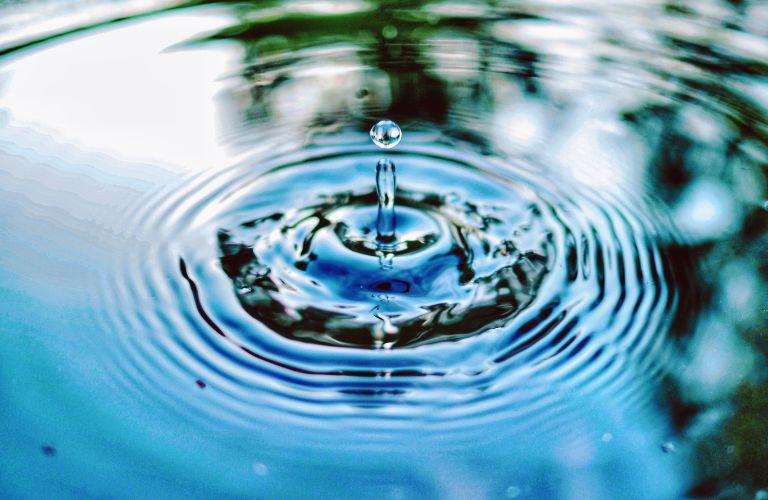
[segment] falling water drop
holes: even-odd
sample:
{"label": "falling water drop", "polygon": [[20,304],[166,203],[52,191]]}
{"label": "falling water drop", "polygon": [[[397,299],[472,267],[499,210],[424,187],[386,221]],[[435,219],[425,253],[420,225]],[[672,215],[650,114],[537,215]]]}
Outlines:
{"label": "falling water drop", "polygon": [[390,149],[398,145],[402,138],[402,132],[399,126],[394,122],[390,120],[381,120],[372,127],[370,131],[371,138],[374,143],[381,148]]}

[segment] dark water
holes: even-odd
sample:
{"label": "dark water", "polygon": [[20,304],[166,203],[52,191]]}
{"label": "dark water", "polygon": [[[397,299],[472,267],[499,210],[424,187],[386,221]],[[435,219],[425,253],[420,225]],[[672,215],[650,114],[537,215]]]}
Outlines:
{"label": "dark water", "polygon": [[[768,498],[768,265],[768,8],[761,2],[476,3],[344,2],[187,5],[150,13],[142,4],[106,3],[89,21],[125,20],[91,26],[75,15],[47,23],[33,15],[2,32],[0,67],[0,438],[0,492],[4,497],[507,498]],[[402,126],[403,141],[389,150],[372,145],[368,129],[384,117]],[[29,14],[29,3],[0,5],[2,14]]]}

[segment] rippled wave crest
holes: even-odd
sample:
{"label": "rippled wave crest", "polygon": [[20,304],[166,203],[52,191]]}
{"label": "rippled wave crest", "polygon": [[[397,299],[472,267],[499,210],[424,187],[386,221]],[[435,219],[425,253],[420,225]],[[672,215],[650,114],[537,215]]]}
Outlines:
{"label": "rippled wave crest", "polygon": [[378,405],[389,401],[397,411],[427,415],[442,396],[463,401],[460,412],[447,412],[437,420],[461,418],[469,431],[473,420],[508,418],[503,409],[513,407],[524,413],[542,411],[552,390],[611,393],[628,404],[647,398],[647,381],[664,373],[670,356],[665,330],[676,309],[675,285],[664,247],[673,241],[667,228],[655,226],[636,206],[624,205],[607,195],[574,188],[563,191],[531,167],[440,145],[417,137],[393,156],[399,166],[398,229],[403,246],[387,269],[366,242],[377,221],[373,171],[379,155],[359,141],[312,147],[272,157],[255,157],[223,172],[196,177],[147,201],[133,217],[134,238],[147,241],[131,262],[105,284],[104,296],[110,298],[107,322],[121,317],[125,331],[154,331],[150,338],[123,336],[118,358],[128,372],[162,385],[162,378],[187,374],[224,386],[219,403],[247,419],[254,410],[241,398],[266,390],[287,412],[298,401],[316,401],[328,416],[373,397]]}

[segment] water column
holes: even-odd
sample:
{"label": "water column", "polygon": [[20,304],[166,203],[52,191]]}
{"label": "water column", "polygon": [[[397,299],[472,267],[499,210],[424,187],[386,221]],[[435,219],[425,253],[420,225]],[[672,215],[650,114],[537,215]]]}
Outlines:
{"label": "water column", "polygon": [[395,239],[396,222],[395,211],[396,169],[394,163],[387,159],[380,159],[376,166],[376,187],[378,198],[377,237],[377,242],[384,246],[393,243]]}
{"label": "water column", "polygon": [[[394,252],[396,244],[396,218],[395,207],[396,185],[396,166],[391,160],[384,158],[378,161],[376,167],[376,186],[378,206],[376,245],[380,269],[392,269]],[[392,149],[402,140],[402,133],[400,127],[395,123],[389,120],[381,120],[370,129],[371,140],[382,149]],[[389,335],[395,335],[399,329],[392,324],[390,318],[381,311],[381,306],[375,306],[371,312],[380,321],[373,333],[376,348],[388,348],[384,340]]]}
{"label": "water column", "polygon": [[[380,265],[384,270],[392,267],[393,250],[396,239],[396,223],[395,204],[396,182],[396,168],[394,163],[388,159],[380,159],[376,166],[376,186],[378,202],[377,229],[377,243]],[[382,120],[372,127],[370,133],[372,141],[381,148],[386,149],[394,148],[402,140],[402,133],[400,127],[395,123],[389,120]]]}

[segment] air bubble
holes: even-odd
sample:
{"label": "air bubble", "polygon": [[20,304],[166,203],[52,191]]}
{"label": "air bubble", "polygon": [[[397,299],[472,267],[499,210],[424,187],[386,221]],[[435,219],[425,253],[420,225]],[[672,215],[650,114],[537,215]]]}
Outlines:
{"label": "air bubble", "polygon": [[402,138],[402,132],[399,126],[394,122],[390,120],[382,120],[377,123],[371,128],[370,133],[371,138],[374,143],[381,148],[388,149],[393,148],[398,145]]}

